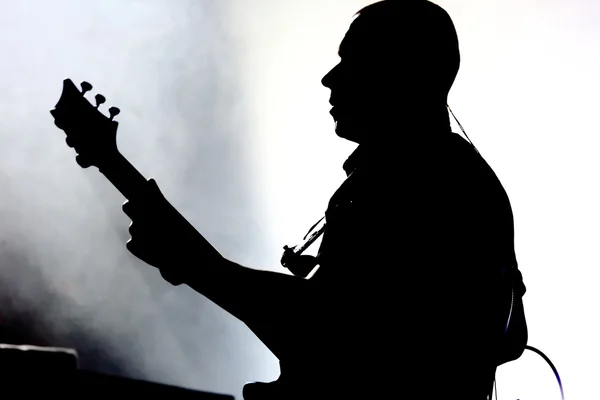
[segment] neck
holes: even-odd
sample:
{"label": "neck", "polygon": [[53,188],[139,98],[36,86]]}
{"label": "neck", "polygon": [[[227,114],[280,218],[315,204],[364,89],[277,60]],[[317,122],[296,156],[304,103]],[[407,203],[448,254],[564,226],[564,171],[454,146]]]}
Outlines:
{"label": "neck", "polygon": [[424,133],[432,133],[447,132],[451,131],[450,118],[449,113],[445,105],[441,106],[415,107],[417,106],[401,108],[394,118],[396,121],[396,125],[400,126],[402,130],[415,130]]}
{"label": "neck", "polygon": [[417,140],[427,140],[451,133],[452,132],[449,114],[446,107],[438,107],[436,108],[401,110],[395,113],[387,112],[385,117],[374,118],[374,122],[369,124],[369,130],[358,143],[364,145],[370,146],[380,142],[403,142]]}
{"label": "neck", "polygon": [[105,161],[99,169],[102,174],[121,192],[126,199],[130,200],[141,195],[144,191],[147,180],[120,152],[116,151],[111,157],[107,157]]}

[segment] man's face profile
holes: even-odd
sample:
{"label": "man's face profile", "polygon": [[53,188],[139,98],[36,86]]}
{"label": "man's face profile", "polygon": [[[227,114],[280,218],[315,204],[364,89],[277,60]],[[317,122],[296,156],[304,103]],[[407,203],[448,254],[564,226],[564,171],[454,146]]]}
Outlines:
{"label": "man's face profile", "polygon": [[339,63],[328,72],[322,79],[322,84],[331,90],[330,103],[333,107],[330,112],[336,124],[335,132],[338,136],[356,143],[360,143],[370,122],[373,122],[375,106],[381,99],[372,71],[365,62],[368,58],[356,39],[357,31],[353,23],[340,45],[339,54],[341,59]]}
{"label": "man's face profile", "polygon": [[394,137],[399,125],[398,118],[403,117],[404,123],[414,127],[426,124],[433,126],[432,112],[442,125],[448,125],[446,108],[448,93],[458,71],[460,60],[457,35],[449,15],[438,6],[425,0],[410,2],[383,1],[367,7],[361,11],[351,25],[340,45],[339,54],[341,61],[323,77],[322,84],[331,90],[330,102],[333,107],[331,113],[336,123],[336,132],[338,136],[357,143],[387,141]]}

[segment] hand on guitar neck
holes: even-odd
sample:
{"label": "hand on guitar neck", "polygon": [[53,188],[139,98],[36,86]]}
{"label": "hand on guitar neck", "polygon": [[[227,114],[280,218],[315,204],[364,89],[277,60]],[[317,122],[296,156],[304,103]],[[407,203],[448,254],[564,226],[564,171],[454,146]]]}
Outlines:
{"label": "hand on guitar neck", "polygon": [[167,201],[153,179],[146,180],[118,150],[116,140],[118,123],[112,119],[120,112],[115,106],[109,109],[110,117],[106,116],[99,111],[99,106],[105,102],[104,96],[97,94],[95,108],[83,95],[93,87],[84,81],[81,91],[67,78],[63,83],[63,91],[60,99],[52,113],[56,126],[65,132],[67,145],[75,149],[77,153],[76,161],[83,169],[95,165],[119,191],[127,198],[122,210],[133,220],[129,229],[132,237],[126,245],[130,252],[143,261],[159,269],[165,279],[175,285],[184,283],[188,274],[203,264],[215,265],[225,261],[212,245]]}
{"label": "hand on guitar neck", "polygon": [[147,183],[143,194],[138,199],[125,202],[122,209],[132,220],[129,230],[131,238],[127,243],[127,249],[134,255],[146,263],[159,269],[164,279],[175,285],[188,282],[192,279],[191,275],[199,269],[208,266],[212,267],[222,264],[225,260],[209,242],[168,202],[162,194],[154,179],[150,179]]}

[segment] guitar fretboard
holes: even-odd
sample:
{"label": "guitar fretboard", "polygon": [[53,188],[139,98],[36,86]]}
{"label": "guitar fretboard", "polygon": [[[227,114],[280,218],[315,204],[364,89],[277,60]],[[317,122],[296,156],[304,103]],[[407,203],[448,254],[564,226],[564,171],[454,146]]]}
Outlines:
{"label": "guitar fretboard", "polygon": [[113,184],[126,199],[131,200],[143,193],[143,188],[147,181],[145,177],[120,153],[118,151],[116,156],[110,158],[110,162],[106,162],[104,167],[99,169],[102,174]]}

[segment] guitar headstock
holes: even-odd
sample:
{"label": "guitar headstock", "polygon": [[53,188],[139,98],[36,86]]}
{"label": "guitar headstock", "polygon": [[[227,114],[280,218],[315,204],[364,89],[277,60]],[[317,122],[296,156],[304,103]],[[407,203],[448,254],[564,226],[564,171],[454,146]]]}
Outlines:
{"label": "guitar headstock", "polygon": [[65,79],[61,96],[54,109],[50,111],[55,121],[55,125],[67,134],[66,142],[68,146],[74,148],[77,153],[77,163],[83,168],[94,166],[100,168],[118,154],[116,139],[118,123],[112,119],[120,112],[118,108],[112,106],[108,109],[109,117],[100,112],[99,108],[106,100],[100,93],[95,96],[96,106],[93,105],[83,96],[92,89],[92,85],[86,82],[81,82],[81,90],[69,79]]}

